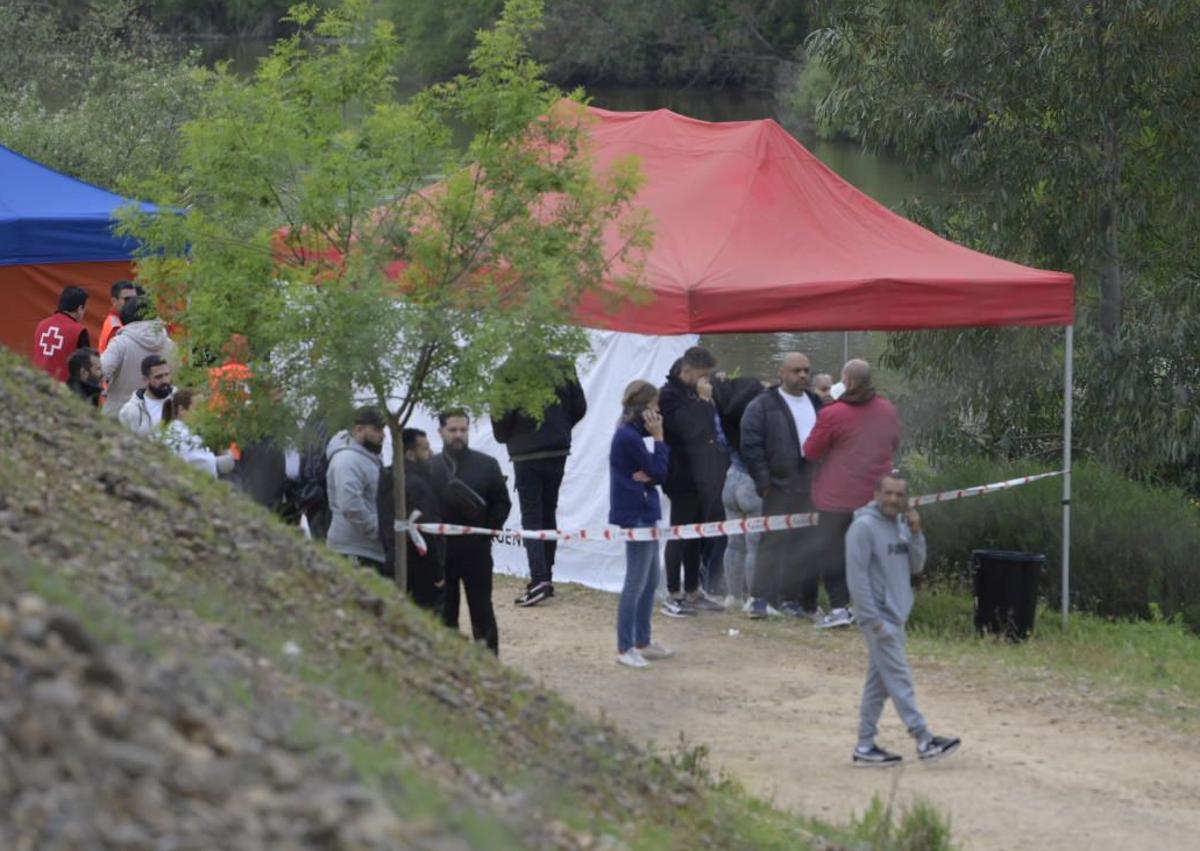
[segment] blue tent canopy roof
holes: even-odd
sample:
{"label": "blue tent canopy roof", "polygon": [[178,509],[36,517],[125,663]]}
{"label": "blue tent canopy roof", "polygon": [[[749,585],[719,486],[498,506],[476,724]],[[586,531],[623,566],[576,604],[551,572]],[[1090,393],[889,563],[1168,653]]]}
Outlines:
{"label": "blue tent canopy roof", "polygon": [[[0,266],[59,263],[120,261],[131,259],[137,242],[117,236],[112,232],[116,210],[133,202],[123,197],[62,174],[0,145]],[[141,210],[156,212],[154,204],[141,203]]]}

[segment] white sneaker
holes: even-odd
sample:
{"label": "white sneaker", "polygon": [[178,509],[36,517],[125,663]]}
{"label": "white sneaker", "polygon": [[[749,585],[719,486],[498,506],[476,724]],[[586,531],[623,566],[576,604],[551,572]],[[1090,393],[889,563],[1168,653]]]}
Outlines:
{"label": "white sneaker", "polygon": [[617,655],[616,660],[618,664],[633,668],[645,668],[650,666],[646,660],[636,648],[631,648],[625,652]]}
{"label": "white sneaker", "polygon": [[652,640],[649,644],[636,650],[644,660],[660,660],[670,658],[675,655],[674,651]]}

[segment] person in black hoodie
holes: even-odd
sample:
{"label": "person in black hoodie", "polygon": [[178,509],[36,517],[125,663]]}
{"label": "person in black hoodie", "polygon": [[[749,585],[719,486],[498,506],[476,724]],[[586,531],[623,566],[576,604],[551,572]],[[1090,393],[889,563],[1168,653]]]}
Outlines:
{"label": "person in black hoodie", "polygon": [[[557,529],[556,514],[559,492],[571,446],[572,430],[585,416],[587,409],[586,399],[573,367],[561,358],[554,358],[555,365],[561,369],[563,381],[555,388],[556,401],[543,410],[540,422],[524,410],[509,410],[499,417],[492,416],[493,434],[498,442],[506,444],[514,470],[515,484],[519,500],[522,527],[526,529]],[[552,574],[556,551],[556,541],[525,540],[530,579],[525,591],[514,601],[517,606],[530,607],[554,595]]]}
{"label": "person in black hoodie", "polygon": [[69,389],[94,407],[99,407],[100,399],[103,390],[102,383],[102,371],[99,355],[96,350],[86,347],[75,350],[67,360],[68,374],[67,385]]}
{"label": "person in black hoodie", "polygon": [[[443,441],[443,452],[434,458],[431,471],[432,489],[442,512],[442,522],[496,529],[502,529],[512,508],[506,481],[495,458],[468,448],[469,416],[461,410],[439,413],[439,434]],[[492,538],[481,535],[446,536],[445,569],[446,582],[442,621],[457,631],[460,605],[459,586],[460,581],[466,593],[474,639],[498,654],[498,630],[492,603]]]}
{"label": "person in black hoodie", "polygon": [[[763,499],[763,516],[813,512],[811,489],[812,474],[801,448],[816,423],[822,404],[820,397],[808,389],[811,370],[809,359],[799,352],[784,354],[780,367],[780,382],[752,401],[745,410],[740,428],[740,454],[759,494]],[[799,617],[817,617],[818,576],[806,562],[812,559],[811,529],[802,529],[764,533],[751,584],[750,618],[767,617],[769,604],[778,607],[780,611]]]}
{"label": "person in black hoodie", "polygon": [[[412,427],[402,430],[403,459],[405,476],[405,502],[409,513],[420,510],[419,523],[440,523],[441,515],[433,489],[431,464],[433,456],[429,441],[424,431]],[[441,612],[443,604],[445,546],[446,536],[434,535],[425,536],[427,551],[423,556],[406,534],[407,552],[407,593],[416,605],[431,611]],[[394,474],[391,467],[386,467],[381,474],[379,492],[380,531],[384,546],[387,575],[394,577],[396,552]]]}
{"label": "person in black hoodie", "polygon": [[[713,399],[712,377],[718,363],[708,350],[698,346],[689,348],[672,367],[660,391],[659,404],[664,426],[665,440],[670,449],[670,466],[664,490],[670,500],[670,525],[713,522],[725,519],[721,493],[729,463],[728,447]],[[665,552],[665,566],[669,596],[661,611],[668,616],[679,617],[694,614],[696,609],[723,610],[722,606],[700,591],[701,563],[710,582],[721,572],[722,538],[668,541]],[[680,588],[680,565],[683,569],[683,584]]]}

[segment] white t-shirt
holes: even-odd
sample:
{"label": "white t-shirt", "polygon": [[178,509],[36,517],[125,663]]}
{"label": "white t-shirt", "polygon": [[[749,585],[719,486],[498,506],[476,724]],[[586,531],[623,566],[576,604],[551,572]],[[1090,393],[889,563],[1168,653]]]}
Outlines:
{"label": "white t-shirt", "polygon": [[146,409],[151,418],[151,428],[155,428],[162,422],[163,416],[163,409],[166,399],[158,399],[147,390],[143,397]]}
{"label": "white t-shirt", "polygon": [[798,396],[793,396],[780,388],[780,395],[787,404],[795,422],[802,456],[803,458],[803,446],[816,423],[817,414],[806,392]]}

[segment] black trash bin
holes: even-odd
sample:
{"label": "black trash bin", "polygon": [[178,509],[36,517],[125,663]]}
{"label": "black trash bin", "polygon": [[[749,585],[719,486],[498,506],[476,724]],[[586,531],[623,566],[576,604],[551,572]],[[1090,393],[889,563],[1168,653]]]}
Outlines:
{"label": "black trash bin", "polygon": [[978,633],[1004,634],[1009,641],[1020,641],[1026,639],[1034,626],[1037,600],[1038,581],[1046,563],[1046,555],[1014,551],[994,550],[974,550],[971,557],[974,579],[975,609],[975,625]]}

